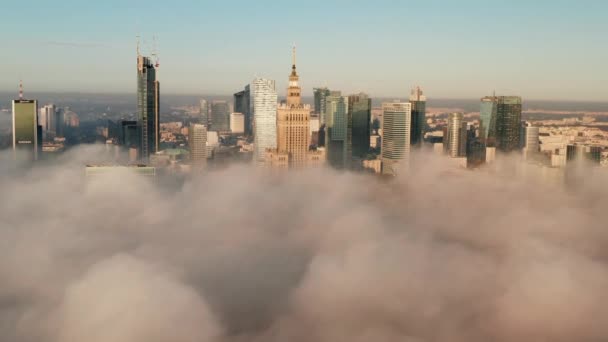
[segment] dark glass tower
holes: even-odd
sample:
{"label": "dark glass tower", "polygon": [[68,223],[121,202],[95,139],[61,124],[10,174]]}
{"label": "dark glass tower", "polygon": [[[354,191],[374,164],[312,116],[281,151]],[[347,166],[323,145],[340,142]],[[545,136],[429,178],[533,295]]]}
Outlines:
{"label": "dark glass tower", "polygon": [[410,139],[412,147],[421,147],[424,135],[424,130],[426,123],[426,96],[423,95],[423,92],[420,87],[417,87],[411,91],[410,101],[411,107],[411,134]]}
{"label": "dark glass tower", "polygon": [[361,93],[360,94],[350,95],[349,98],[349,116],[348,114],[349,123],[350,139],[347,139],[351,144],[352,157],[356,158],[364,158],[369,151],[370,143],[371,119],[371,110],[372,106],[371,99],[367,94]]}
{"label": "dark glass tower", "polygon": [[156,77],[156,68],[150,58],[138,55],[137,61],[138,67],[137,83],[138,87],[137,95],[138,97],[138,122],[140,126],[141,136],[139,150],[141,160],[147,161],[150,155],[156,153],[159,149],[160,134],[159,131],[160,116],[159,101],[159,83]]}
{"label": "dark glass tower", "polygon": [[234,112],[241,113],[244,115],[245,136],[246,135],[250,136],[252,133],[252,121],[250,107],[250,94],[249,85],[247,85],[243,91],[238,92],[234,94]]}
{"label": "dark glass tower", "polygon": [[211,130],[219,132],[226,132],[230,131],[230,107],[227,101],[219,100],[213,100],[211,106]]}
{"label": "dark glass tower", "polygon": [[327,120],[325,127],[325,142],[327,157],[327,161],[333,168],[342,169],[347,167],[351,157],[348,153],[348,115],[349,111],[348,106],[349,102],[348,97],[344,97],[339,95],[331,95],[326,98],[325,105],[325,116]]}
{"label": "dark glass tower", "polygon": [[521,97],[515,96],[491,96],[481,99],[480,118],[481,129],[480,130],[480,135],[488,147],[494,147],[503,152],[511,152],[519,149],[520,145],[520,134],[522,103]]}

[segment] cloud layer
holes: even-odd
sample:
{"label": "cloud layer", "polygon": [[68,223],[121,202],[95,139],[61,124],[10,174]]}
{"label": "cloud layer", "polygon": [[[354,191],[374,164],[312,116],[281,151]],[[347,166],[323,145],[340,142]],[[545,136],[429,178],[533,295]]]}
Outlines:
{"label": "cloud layer", "polygon": [[416,156],[412,173],[389,182],[369,176],[314,170],[273,177],[243,166],[210,173],[174,189],[157,186],[127,173],[85,180],[82,164],[99,154],[97,148],[84,148],[63,156],[57,163],[27,171],[17,169],[4,158],[0,167],[0,280],[0,332],[7,341],[97,342],[234,341],[469,341],[603,341],[608,335],[608,310],[604,305],[608,290],[608,236],[604,210],[608,199],[608,178],[605,171],[593,173],[574,191],[545,186],[518,176],[522,173],[500,165],[495,171],[453,171],[443,160],[427,155]]}

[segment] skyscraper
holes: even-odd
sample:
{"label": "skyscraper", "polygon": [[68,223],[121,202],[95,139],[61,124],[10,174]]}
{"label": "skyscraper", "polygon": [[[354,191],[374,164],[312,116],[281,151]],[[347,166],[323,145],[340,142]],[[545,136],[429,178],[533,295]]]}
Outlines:
{"label": "skyscraper", "polygon": [[219,132],[226,132],[230,131],[230,107],[227,101],[219,100],[214,100],[211,104],[211,130]]}
{"label": "skyscraper", "polygon": [[38,159],[42,144],[41,137],[43,128],[38,126],[38,105],[36,100],[27,100],[23,98],[22,86],[20,84],[20,94],[18,99],[12,101],[12,122],[13,142],[12,146],[15,159],[21,161],[34,160]]}
{"label": "skyscraper", "polygon": [[325,105],[325,143],[328,163],[335,168],[341,169],[347,167],[351,157],[348,153],[348,127],[349,97],[333,94],[326,98]]}
{"label": "skyscraper", "polygon": [[385,103],[382,105],[383,111],[382,132],[383,131],[381,152],[382,164],[382,173],[388,175],[396,175],[399,170],[399,163],[403,163],[406,171],[409,165],[411,122],[411,103]]}
{"label": "skyscraper", "polygon": [[138,69],[138,75],[137,79],[138,83],[138,120],[141,127],[140,131],[141,135],[140,150],[140,156],[144,161],[148,160],[150,155],[159,151],[160,133],[159,129],[160,119],[160,110],[159,106],[160,86],[159,82],[156,77],[157,68],[149,57],[141,56],[138,51],[137,63]]}
{"label": "skyscraper", "polygon": [[209,124],[209,111],[208,104],[207,100],[201,98],[199,106],[200,122],[200,123],[206,126]]}
{"label": "skyscraper", "polygon": [[243,91],[238,92],[234,94],[234,112],[242,113],[244,117],[244,129],[245,129],[244,133],[247,135],[251,135],[253,131],[252,128],[252,124],[250,108],[250,87],[248,84]]}
{"label": "skyscraper", "polygon": [[447,135],[444,138],[444,143],[445,149],[450,157],[455,158],[462,157],[466,157],[467,137],[467,123],[463,121],[463,113],[450,113],[448,117]]}
{"label": "skyscraper", "polygon": [[353,157],[360,158],[364,158],[369,151],[371,126],[371,114],[372,102],[368,95],[363,93],[352,95],[349,96],[349,113],[348,117],[349,121],[350,139],[346,138],[351,144],[351,148],[349,148]]}
{"label": "skyscraper", "polygon": [[207,139],[207,130],[205,125],[199,124],[191,124],[188,131],[189,135],[188,143],[190,150],[190,155],[192,166],[196,169],[201,169],[206,166],[207,156],[207,147],[206,143]]}
{"label": "skyscraper", "polygon": [[410,103],[412,108],[411,111],[412,118],[411,127],[411,146],[421,146],[424,135],[424,129],[426,122],[426,96],[423,95],[423,92],[419,86],[411,90]]}
{"label": "skyscraper", "polygon": [[250,94],[251,98],[250,103],[251,112],[254,124],[254,158],[255,162],[264,163],[267,149],[275,149],[277,142],[277,128],[276,124],[277,108],[277,102],[278,98],[276,90],[275,81],[261,78],[255,78],[250,85]]}
{"label": "skyscraper", "polygon": [[299,85],[299,77],[296,70],[296,54],[295,47],[293,53],[292,70],[289,79],[286,102],[279,105],[277,109],[277,150],[279,154],[287,154],[288,158],[288,164],[290,168],[302,168],[306,166],[307,160],[307,153],[309,149],[310,141],[310,114],[311,110],[310,106],[301,102],[301,89]]}
{"label": "skyscraper", "polygon": [[534,126],[530,122],[525,123],[524,136],[524,152],[526,156],[532,155],[540,152],[540,142],[539,138],[540,134],[540,127]]}
{"label": "skyscraper", "polygon": [[488,147],[496,147],[496,130],[497,108],[497,98],[494,96],[489,96],[481,99],[480,110],[480,137],[483,141]]}
{"label": "skyscraper", "polygon": [[39,117],[39,124],[42,128],[43,136],[46,137],[55,137],[57,130],[57,119],[56,112],[57,110],[54,104],[49,104],[40,108]]}
{"label": "skyscraper", "polygon": [[481,99],[480,121],[481,125],[481,135],[485,140],[487,146],[494,147],[503,152],[510,152],[519,149],[520,143],[520,127],[522,107],[522,102],[521,97],[515,96],[489,96]]}
{"label": "skyscraper", "polygon": [[325,103],[326,97],[330,95],[330,90],[325,87],[321,88],[313,88],[314,102],[314,113],[319,114],[320,120],[320,124],[321,126],[325,124]]}

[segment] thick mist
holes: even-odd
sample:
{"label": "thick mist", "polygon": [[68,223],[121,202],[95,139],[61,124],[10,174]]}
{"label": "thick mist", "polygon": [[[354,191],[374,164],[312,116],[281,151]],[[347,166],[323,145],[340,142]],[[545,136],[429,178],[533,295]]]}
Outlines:
{"label": "thick mist", "polygon": [[240,166],[206,174],[170,191],[128,173],[85,180],[83,165],[101,153],[99,147],[86,147],[64,154],[55,163],[27,170],[14,166],[5,153],[0,160],[0,340],[19,342],[159,342],[404,341],[408,342],[565,341],[605,341],[608,336],[608,262],[608,171],[589,172],[575,189],[544,185],[521,175],[512,165],[521,163],[514,158],[485,171],[454,170],[447,160],[428,153],[414,156],[411,173],[388,181],[368,175],[341,173],[327,169],[296,172],[272,177],[256,169]]}

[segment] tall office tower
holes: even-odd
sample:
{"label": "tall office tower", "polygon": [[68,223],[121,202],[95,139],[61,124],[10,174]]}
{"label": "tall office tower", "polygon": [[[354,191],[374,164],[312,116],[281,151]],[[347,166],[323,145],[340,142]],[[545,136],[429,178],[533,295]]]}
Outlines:
{"label": "tall office tower", "polygon": [[13,148],[14,158],[19,161],[28,161],[37,160],[41,152],[42,140],[41,142],[42,128],[38,124],[38,105],[36,100],[27,100],[23,98],[23,94],[22,85],[20,85],[19,99],[12,100],[12,122]]}
{"label": "tall office tower", "polygon": [[525,123],[524,138],[525,143],[524,144],[524,151],[526,155],[530,154],[534,154],[540,152],[540,142],[539,137],[540,133],[539,128],[532,125],[530,122]]}
{"label": "tall office tower", "polygon": [[39,115],[38,121],[39,119],[39,125],[42,126],[43,136],[46,137],[55,137],[57,130],[57,123],[56,118],[57,120],[56,112],[57,110],[54,104],[44,105],[40,110]]}
{"label": "tall office tower", "polygon": [[244,133],[249,136],[253,133],[252,124],[252,119],[250,109],[250,87],[248,84],[243,91],[238,92],[234,94],[234,112],[241,113],[244,115],[244,121],[245,131]]}
{"label": "tall office tower", "polygon": [[503,152],[510,152],[519,149],[520,141],[520,129],[522,106],[522,102],[521,97],[515,96],[489,96],[481,99],[480,119],[482,130],[482,136],[486,141],[486,145],[490,147],[494,147]]}
{"label": "tall office tower", "polygon": [[207,126],[209,123],[209,109],[207,100],[201,98],[199,106],[200,123]]}
{"label": "tall office tower", "polygon": [[230,107],[227,101],[219,100],[214,100],[211,104],[211,117],[210,122],[211,130],[219,132],[228,132],[230,129]]}
{"label": "tall office tower", "polygon": [[396,175],[400,169],[399,164],[401,162],[407,171],[409,164],[409,160],[411,135],[411,103],[386,103],[382,104],[383,112],[382,130],[383,134],[381,146],[382,173],[388,175]]}
{"label": "tall office tower", "polygon": [[496,147],[496,132],[497,110],[497,100],[496,96],[488,96],[481,99],[480,110],[480,137],[483,141],[488,147]]}
{"label": "tall office tower", "polygon": [[230,129],[232,134],[243,134],[245,130],[245,116],[241,113],[231,113],[230,118]]}
{"label": "tall office tower", "polygon": [[157,79],[157,68],[149,57],[141,56],[138,51],[137,63],[138,69],[137,81],[138,107],[138,120],[141,127],[141,136],[140,151],[139,155],[142,160],[147,161],[150,155],[159,151],[160,135],[160,109],[159,107],[160,85]]}
{"label": "tall office tower", "polygon": [[419,86],[415,87],[417,88],[412,89],[410,97],[410,103],[412,107],[411,114],[412,114],[411,131],[411,146],[421,147],[424,135],[424,129],[426,122],[426,96],[423,95],[423,92]]}
{"label": "tall office tower", "polygon": [[353,158],[364,158],[369,151],[370,143],[371,121],[371,115],[372,101],[365,92],[353,95],[349,95],[349,110],[348,121],[349,119],[348,129],[350,137],[347,137],[347,141],[351,141],[351,146],[349,149]]}
{"label": "tall office tower", "polygon": [[206,167],[207,155],[207,130],[205,125],[201,124],[190,124],[188,132],[189,134],[189,138],[188,142],[190,150],[190,156],[193,167],[199,169]]}
{"label": "tall office tower", "polygon": [[466,149],[467,165],[470,167],[476,167],[481,165],[485,163],[486,157],[486,147],[478,135],[475,126],[471,124],[468,126],[466,144]]}
{"label": "tall office tower", "polygon": [[301,103],[301,88],[299,85],[299,77],[296,70],[296,54],[295,47],[293,51],[292,70],[289,79],[289,84],[287,90],[286,102],[279,105],[277,109],[277,152],[280,154],[286,154],[288,158],[288,166],[291,168],[302,168],[306,166],[307,162],[307,154],[310,144],[310,114],[311,110],[310,105]]}
{"label": "tall office tower", "polygon": [[349,166],[349,162],[351,157],[348,153],[348,123],[349,101],[348,97],[339,95],[335,93],[326,98],[325,109],[325,142],[328,164],[334,168],[341,169]]}
{"label": "tall office tower", "polygon": [[467,137],[467,123],[463,121],[463,113],[450,113],[448,117],[448,124],[446,132],[447,134],[444,138],[444,146],[449,156],[453,158],[462,157],[466,157]]}
{"label": "tall office tower", "polygon": [[64,129],[65,125],[64,120],[64,109],[62,108],[57,108],[55,112],[56,133],[57,138],[58,137],[63,137],[64,135]]}
{"label": "tall office tower", "polygon": [[325,123],[324,119],[325,107],[325,101],[326,97],[330,95],[330,91],[328,88],[324,87],[322,88],[313,88],[314,104],[314,109],[313,109],[316,114],[319,114],[320,118],[321,126]]}
{"label": "tall office tower", "polygon": [[255,78],[250,85],[250,111],[253,119],[254,137],[254,160],[259,163],[264,163],[267,149],[275,149],[277,141],[277,129],[276,125],[277,115],[277,103],[278,97],[277,95],[275,81],[261,78]]}

